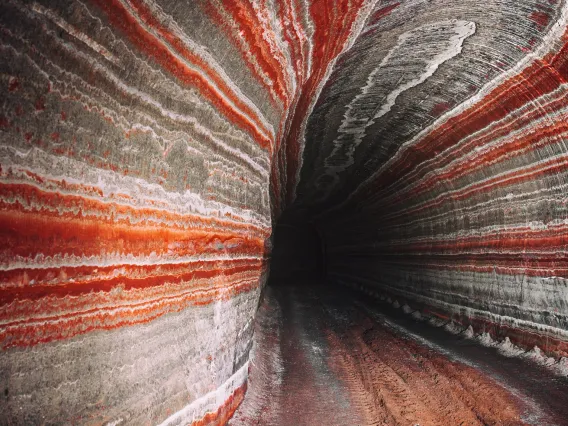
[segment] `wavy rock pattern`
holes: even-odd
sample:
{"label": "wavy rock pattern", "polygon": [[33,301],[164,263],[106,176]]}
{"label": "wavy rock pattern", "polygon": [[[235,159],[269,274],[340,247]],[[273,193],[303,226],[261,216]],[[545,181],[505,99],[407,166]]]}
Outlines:
{"label": "wavy rock pattern", "polygon": [[16,423],[223,423],[243,397],[255,309],[267,272],[272,221],[286,209],[296,220],[315,220],[328,246],[329,279],[379,289],[441,315],[564,356],[568,350],[567,228],[565,118],[567,107],[568,56],[567,5],[561,0],[420,1],[346,0],[198,0],[186,3],[166,0],[5,0],[0,6],[0,313],[0,375],[4,393],[0,408]]}
{"label": "wavy rock pattern", "polygon": [[315,216],[328,248],[329,279],[387,294],[413,306],[502,338],[507,336],[523,347],[536,345],[557,356],[568,355],[568,272],[566,260],[566,126],[568,66],[567,8],[565,2],[533,1],[512,2],[502,1],[452,3],[433,1],[394,3],[377,10],[350,51],[342,57],[309,120],[305,156],[296,207],[301,214]]}
{"label": "wavy rock pattern", "polygon": [[[192,2],[128,0],[63,1],[59,2],[8,0],[0,5],[1,92],[0,133],[0,366],[3,397],[1,412],[14,423],[79,423],[139,424],[143,423],[194,424],[224,423],[241,400],[245,384],[252,331],[251,324],[265,277],[272,218],[289,188],[294,188],[306,119],[336,58],[353,41],[372,5],[364,0],[339,2],[292,0],[274,3],[242,1],[198,1]],[[271,177],[275,187],[271,203]]]}

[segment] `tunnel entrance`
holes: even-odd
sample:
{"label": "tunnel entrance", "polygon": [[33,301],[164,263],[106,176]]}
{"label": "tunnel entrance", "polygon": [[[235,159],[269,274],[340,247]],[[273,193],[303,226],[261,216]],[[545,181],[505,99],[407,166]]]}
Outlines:
{"label": "tunnel entrance", "polygon": [[268,284],[273,286],[294,285],[319,285],[324,283],[326,273],[325,244],[315,224],[311,223],[302,223],[280,222],[274,227],[273,246]]}

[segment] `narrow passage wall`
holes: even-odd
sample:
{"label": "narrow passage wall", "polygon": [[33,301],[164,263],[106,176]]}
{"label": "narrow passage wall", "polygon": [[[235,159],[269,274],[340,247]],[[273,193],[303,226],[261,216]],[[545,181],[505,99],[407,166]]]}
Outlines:
{"label": "narrow passage wall", "polygon": [[348,0],[198,0],[185,2],[162,0],[5,0],[0,6],[0,355],[1,410],[13,423],[222,424],[242,398],[245,389],[253,320],[261,288],[267,277],[271,227],[284,210],[300,223],[315,223],[327,243],[327,274],[331,282],[361,285],[388,293],[437,314],[564,356],[567,350],[567,284],[566,131],[568,62],[567,5],[563,0],[418,1]]}

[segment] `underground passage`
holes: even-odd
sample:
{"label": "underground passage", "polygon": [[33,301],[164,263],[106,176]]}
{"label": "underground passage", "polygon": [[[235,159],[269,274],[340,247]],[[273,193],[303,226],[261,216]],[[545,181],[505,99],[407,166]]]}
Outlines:
{"label": "underground passage", "polygon": [[297,426],[432,425],[568,425],[568,0],[1,0],[0,17],[0,425],[244,425]]}

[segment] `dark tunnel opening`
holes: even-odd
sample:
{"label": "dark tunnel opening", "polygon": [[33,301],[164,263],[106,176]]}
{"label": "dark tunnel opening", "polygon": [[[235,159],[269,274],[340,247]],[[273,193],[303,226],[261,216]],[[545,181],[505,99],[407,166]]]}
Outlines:
{"label": "dark tunnel opening", "polygon": [[267,285],[277,286],[304,285],[322,285],[326,283],[326,266],[327,258],[324,241],[317,227],[312,223],[295,223],[279,221],[273,229],[273,248],[271,253],[270,272]]}
{"label": "dark tunnel opening", "polygon": [[269,426],[326,424],[335,426],[372,424],[405,425],[408,418],[420,419],[421,424],[434,426],[456,424],[535,425],[568,426],[568,378],[563,375],[568,364],[549,358],[537,347],[526,350],[514,345],[509,338],[497,342],[488,332],[476,333],[471,325],[464,327],[450,318],[430,312],[422,306],[407,299],[353,282],[350,286],[328,274],[328,268],[335,270],[334,263],[344,270],[364,269],[368,257],[357,253],[348,257],[335,253],[329,256],[321,231],[310,221],[298,221],[295,212],[285,212],[283,220],[274,225],[269,277],[262,296],[255,324],[255,361],[249,370],[250,385],[245,399],[229,423],[233,426],[249,426],[252,419]]}

